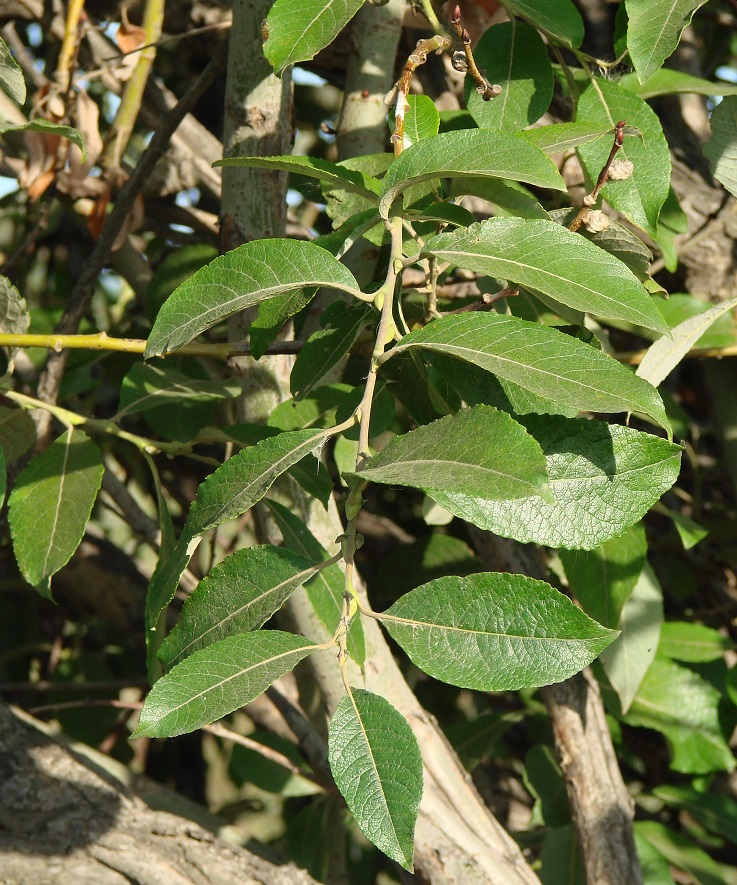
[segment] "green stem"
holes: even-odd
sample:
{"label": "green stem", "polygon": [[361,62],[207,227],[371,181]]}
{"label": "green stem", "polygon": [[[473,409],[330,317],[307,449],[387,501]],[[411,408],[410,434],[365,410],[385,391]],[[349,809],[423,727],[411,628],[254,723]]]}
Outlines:
{"label": "green stem", "polygon": [[[93,334],[0,334],[0,347],[21,348],[40,347],[58,352],[69,349],[78,349],[112,351],[144,355],[147,343],[144,339],[114,338],[102,332]],[[169,353],[163,354],[156,358],[171,356],[194,356],[212,358],[226,361],[231,357],[251,354],[250,344],[239,342],[226,342],[219,344],[197,343],[187,344]],[[287,341],[268,346],[266,353],[272,355],[294,354],[299,352],[303,342]]]}
{"label": "green stem", "polygon": [[28,410],[40,409],[45,411],[69,427],[81,427],[94,433],[101,433],[111,435],[131,443],[144,453],[164,452],[168,454],[185,454],[189,452],[189,446],[181,443],[169,443],[148,439],[121,429],[110,421],[86,417],[59,406],[47,403],[35,398],[10,390],[5,390],[1,393],[8,399]]}

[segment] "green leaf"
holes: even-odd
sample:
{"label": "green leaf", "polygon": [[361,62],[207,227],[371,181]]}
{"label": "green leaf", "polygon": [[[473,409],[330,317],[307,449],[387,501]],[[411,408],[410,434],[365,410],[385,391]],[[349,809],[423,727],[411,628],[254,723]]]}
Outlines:
{"label": "green leaf", "polygon": [[72,127],[53,122],[48,120],[38,118],[22,125],[0,120],[0,135],[10,132],[38,132],[66,139],[78,147],[82,155],[82,161],[86,161],[86,150],[83,136],[78,130]]}
{"label": "green leaf", "polygon": [[269,345],[276,340],[285,323],[308,305],[318,290],[314,289],[301,289],[271,298],[259,304],[257,308],[257,313],[249,328],[251,354],[257,361],[264,355]]}
{"label": "green leaf", "polygon": [[517,15],[523,18],[557,42],[562,43],[571,48],[579,47],[584,37],[584,25],[581,17],[571,0],[502,0],[502,4],[510,15]]}
{"label": "green leaf", "polygon": [[264,53],[278,76],[288,65],[312,59],[319,51],[329,45],[363,5],[364,0],[275,0],[262,29],[262,35],[265,39]]}
{"label": "green leaf", "polygon": [[381,216],[387,219],[393,203],[403,191],[422,182],[444,177],[457,178],[486,176],[521,181],[541,187],[565,191],[565,184],[550,158],[520,138],[505,132],[482,130],[462,130],[446,133],[422,140],[405,151],[391,164],[382,182],[379,209]]}
{"label": "green leaf", "polygon": [[[671,330],[686,320],[704,313],[714,306],[711,302],[700,297],[686,293],[670,293],[669,298],[660,300],[659,308]],[[711,323],[707,331],[695,342],[695,346],[715,348],[730,346],[737,343],[737,325],[732,311],[727,311],[723,316]]]}
{"label": "green leaf", "polygon": [[665,857],[649,842],[635,830],[635,841],[637,853],[642,872],[643,882],[649,885],[675,885],[670,873],[670,867]]}
{"label": "green leaf", "polygon": [[564,152],[606,135],[614,136],[614,128],[600,123],[571,122],[544,126],[529,129],[519,133],[521,137],[548,155]]}
{"label": "green leaf", "polygon": [[466,228],[440,234],[426,242],[423,254],[432,254],[457,266],[498,278],[539,291],[574,309],[585,311],[601,317],[628,321],[656,331],[667,332],[667,326],[642,284],[622,262],[582,237],[551,221],[513,218],[492,218]]}
{"label": "green leaf", "polygon": [[720,96],[737,95],[737,87],[722,80],[710,81],[670,68],[660,68],[642,84],[635,73],[625,74],[618,80],[619,85],[636,94],[645,100],[663,95],[688,93],[709,96]]}
{"label": "green leaf", "polygon": [[257,631],[231,636],[194,653],[158,680],[146,698],[138,727],[131,737],[170,737],[190,732],[223,717],[258,697],[277,679],[294,668],[298,662],[317,649],[316,645],[305,638],[281,631]]}
{"label": "green leaf", "polygon": [[[376,387],[372,400],[371,413],[369,425],[369,436],[370,440],[389,429],[394,419],[396,404],[394,396],[389,392],[384,384],[380,383]],[[362,384],[348,391],[342,399],[336,412],[336,423],[343,423],[353,414],[360,404],[366,390]],[[357,424],[341,433],[344,437],[358,441],[360,433],[360,428]]]}
{"label": "green leaf", "polygon": [[658,386],[679,363],[714,322],[737,306],[737,296],[733,296],[696,315],[685,320],[673,329],[669,337],[663,336],[651,345],[637,369],[636,374],[650,382],[654,386]]}
{"label": "green leaf", "polygon": [[[0,334],[26,334],[30,325],[30,316],[26,301],[8,278],[0,275]],[[14,357],[17,352],[18,348],[8,348],[9,356],[9,363],[8,370],[12,373]]]}
{"label": "green leaf", "polygon": [[379,181],[375,178],[358,171],[349,169],[344,166],[314,157],[285,155],[287,156],[251,157],[238,157],[224,158],[212,164],[216,167],[258,168],[291,172],[319,180],[325,183],[360,195],[376,202],[380,187]]}
{"label": "green leaf", "polygon": [[267,419],[267,425],[286,431],[311,428],[329,428],[340,422],[336,421],[337,407],[353,389],[350,385],[341,383],[320,386],[312,390],[309,395],[298,401],[291,398],[280,403],[270,414]]}
{"label": "green leaf", "polygon": [[26,96],[26,87],[24,77],[22,70],[11,54],[4,40],[0,39],[0,88],[19,105],[25,104]]}
{"label": "green leaf", "polygon": [[445,577],[434,580],[401,597],[380,619],[391,636],[405,651],[416,666],[435,678],[457,686],[485,691],[502,691],[541,686],[564,680],[585,667],[616,637],[616,633],[594,622],[569,599],[546,583],[523,575],[481,573],[462,577]]}
{"label": "green leaf", "polygon": [[579,410],[573,407],[563,406],[550,400],[532,393],[507,380],[500,379],[470,363],[446,357],[440,354],[432,354],[432,364],[448,381],[467,405],[487,404],[519,416],[532,413],[541,414],[560,414],[570,417],[575,417]]}
{"label": "green leaf", "polygon": [[264,239],[247,243],[218,258],[197,272],[177,289],[161,308],[148,341],[144,358],[160,355],[186,344],[202,332],[237,312],[265,300],[291,291],[322,286],[360,294],[354,276],[328,252],[311,242],[283,239]]}
{"label": "green leaf", "polygon": [[656,821],[639,821],[634,824],[637,839],[644,839],[666,858],[673,867],[687,872],[697,885],[725,885],[725,881],[719,866],[709,855],[685,836]]}
{"label": "green leaf", "polygon": [[176,626],[164,641],[157,655],[167,670],[198,650],[232,635],[258,629],[277,611],[293,592],[314,575],[317,569],[315,563],[282,548],[266,545],[238,550],[214,568],[198,585],[194,592],[187,598]]}
{"label": "green leaf", "polygon": [[265,495],[277,477],[308,454],[321,447],[328,435],[324,430],[307,429],[300,431],[286,432],[264,440],[239,452],[214,471],[199,487],[196,500],[193,502],[187,522],[193,532],[200,534],[246,512]]}
{"label": "green leaf", "polygon": [[540,853],[541,868],[539,872],[541,885],[560,885],[564,883],[568,885],[586,885],[586,877],[582,862],[580,844],[573,825],[547,829]]}
{"label": "green leaf", "polygon": [[[613,126],[622,119],[641,130],[644,139],[626,139],[616,158],[631,161],[634,168],[631,177],[624,180],[607,182],[602,192],[604,198],[633,223],[653,237],[657,237],[657,225],[660,212],[669,192],[671,162],[669,149],[657,116],[642,99],[611,81],[596,78],[584,91],[579,99],[577,121]],[[603,139],[579,146],[578,151],[590,179],[596,181],[609,155],[611,144]]]}
{"label": "green leaf", "polygon": [[43,452],[34,458],[21,473],[9,498],[9,522],[16,558],[24,578],[44,596],[50,599],[50,580],[70,559],[81,541],[101,484],[104,470],[99,450],[82,431],[69,429]]}
{"label": "green leaf", "polygon": [[676,771],[691,774],[706,774],[713,771],[734,771],[735,760],[722,733],[718,713],[720,692],[696,673],[657,655],[645,675],[638,692],[627,714],[622,717],[627,724],[654,729],[664,735],[671,751],[671,768]]}
{"label": "green leaf", "polygon": [[408,486],[427,490],[444,489],[482,498],[495,499],[547,495],[547,476],[544,456],[537,442],[506,413],[488,406],[479,405],[445,417],[411,431],[390,441],[360,472],[348,475],[364,480],[386,484]]}
{"label": "green leaf", "polygon": [[124,416],[178,402],[211,402],[216,400],[236,397],[243,394],[243,386],[236,378],[202,379],[192,378],[172,369],[138,363],[133,366],[123,380],[120,398],[119,411],[115,417],[116,422]]}
{"label": "green leaf", "polygon": [[712,138],[704,145],[703,150],[704,154],[709,161],[714,176],[733,196],[737,195],[737,96],[728,96],[713,111],[711,117]]}
{"label": "green leaf", "polygon": [[[437,135],[440,123],[440,115],[433,100],[425,95],[407,95],[408,108],[405,112],[405,119],[403,135],[403,150],[423,139]],[[395,124],[395,114],[392,110],[388,120],[390,131],[394,132]]]}
{"label": "green leaf", "polygon": [[735,644],[728,636],[724,636],[716,630],[701,624],[689,622],[667,621],[662,625],[658,650],[658,654],[680,661],[701,663],[723,659],[725,651],[735,649]]}
{"label": "green leaf", "polygon": [[[319,571],[305,586],[308,597],[319,619],[327,631],[327,637],[332,636],[338,625],[342,610],[345,576],[340,566],[336,564]],[[305,524],[285,507],[274,500],[269,499],[264,502],[268,507],[282,535],[286,546],[300,555],[314,562],[324,561],[329,555],[311,533]],[[362,669],[366,659],[365,639],[361,620],[357,617],[351,624],[347,639],[347,646],[351,659]]]}
{"label": "green leaf", "polygon": [[699,792],[688,786],[671,784],[667,784],[653,788],[653,795],[662,800],[669,805],[685,811],[715,834],[737,845],[737,805],[732,797],[716,792],[707,793]]}
{"label": "green leaf", "polygon": [[418,743],[405,718],[383,697],[361,689],[353,689],[352,693],[343,697],[331,718],[328,741],[329,764],[337,786],[343,796],[358,826],[367,838],[389,857],[411,872],[413,868],[414,832],[423,790],[423,765]]}
{"label": "green leaf", "polygon": [[555,499],[551,505],[539,497],[512,501],[487,501],[453,493],[433,492],[432,497],[444,508],[479,527],[522,542],[532,542],[557,548],[592,549],[615,537],[640,519],[665,491],[672,486],[678,476],[681,454],[680,447],[659,438],[627,428],[602,422],[553,416],[530,416],[520,420],[538,441],[546,455],[550,487]]}
{"label": "green leaf", "polygon": [[6,464],[10,464],[30,449],[34,444],[36,437],[35,425],[29,414],[24,409],[0,406],[0,446],[3,450]]}
{"label": "green leaf", "polygon": [[621,632],[615,641],[601,653],[600,660],[611,685],[618,695],[622,711],[627,712],[656,653],[663,616],[663,603],[662,590],[652,569],[646,564],[622,610],[619,626]]}
{"label": "green leaf", "polygon": [[524,218],[537,218],[548,219],[549,215],[535,198],[521,185],[516,182],[490,178],[471,177],[451,180],[449,192],[449,197],[454,198],[470,194],[486,200],[495,206],[499,215],[512,215]]}
{"label": "green leaf", "polygon": [[[584,222],[578,233],[624,263],[641,282],[650,280],[648,271],[653,259],[652,252],[633,231],[611,218],[607,218],[608,226],[603,230],[590,231]],[[575,209],[552,210],[548,215],[553,221],[567,228],[579,211]],[[662,300],[658,302],[658,314],[663,315],[669,302]],[[668,326],[667,317],[662,317]]]}
{"label": "green leaf", "polygon": [[501,85],[502,93],[491,101],[485,101],[475,88],[472,78],[466,76],[465,87],[467,107],[479,127],[485,129],[503,129],[513,133],[538,120],[548,108],[553,95],[554,79],[545,44],[537,31],[528,25],[513,19],[486,30],[473,51],[474,58],[490,83]]}
{"label": "green leaf", "polygon": [[531,825],[540,824],[550,828],[564,826],[571,821],[570,808],[566,792],[564,779],[551,747],[538,742],[530,748],[525,757],[523,779],[526,787],[535,799],[535,804],[533,809]]}
{"label": "green leaf", "polygon": [[642,524],[635,524],[623,533],[595,549],[587,551],[561,549],[559,553],[568,581],[569,589],[589,615],[603,625],[615,629],[619,627],[622,610],[640,578],[647,556],[647,542]]}
{"label": "green leaf", "polygon": [[239,452],[219,467],[200,485],[181,536],[171,557],[160,560],[150,584],[146,604],[146,622],[149,629],[155,629],[162,611],[172,599],[182,574],[199,543],[204,532],[246,512],[266,494],[275,479],[324,442],[326,435],[324,431],[305,430],[279,434],[263,440]]}
{"label": "green leaf", "polygon": [[657,71],[677,47],[683,29],[689,25],[695,11],[704,4],[707,0],[624,0],[629,20],[627,38],[627,45],[631,59],[641,83],[643,83]]}
{"label": "green leaf", "polygon": [[490,313],[473,312],[438,319],[405,337],[389,352],[388,357],[416,348],[423,348],[469,362],[550,400],[584,410],[613,413],[632,411],[643,412],[667,429],[668,423],[660,397],[653,387],[607,355],[556,330],[513,317]]}
{"label": "green leaf", "polygon": [[377,319],[376,309],[366,304],[348,304],[342,301],[336,301],[328,307],[321,318],[323,328],[312,334],[303,347],[296,359],[290,378],[290,387],[295,400],[299,400],[309,393],[316,384],[347,355],[365,327]]}

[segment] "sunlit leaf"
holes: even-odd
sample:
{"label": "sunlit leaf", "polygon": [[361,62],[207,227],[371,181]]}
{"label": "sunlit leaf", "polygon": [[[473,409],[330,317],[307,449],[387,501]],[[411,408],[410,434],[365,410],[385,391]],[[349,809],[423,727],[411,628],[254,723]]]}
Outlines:
{"label": "sunlit leaf", "polygon": [[383,697],[361,689],[353,689],[352,694],[343,697],[331,718],[328,743],[330,768],[336,783],[359,827],[367,838],[389,857],[409,871],[413,871],[414,832],[423,790],[423,764],[417,740],[404,717]]}
{"label": "sunlit leaf", "polygon": [[190,732],[223,717],[258,697],[277,679],[294,668],[298,662],[317,649],[315,644],[302,637],[280,631],[257,631],[231,636],[194,653],[158,680],[147,697],[142,710],[139,725],[132,737],[170,737]]}
{"label": "sunlit leaf", "polygon": [[24,578],[45,596],[50,597],[50,580],[70,559],[81,541],[101,484],[104,470],[99,450],[82,431],[69,429],[43,452],[34,458],[21,473],[9,498],[9,522],[16,557]]}
{"label": "sunlit leaf", "polygon": [[258,629],[275,613],[292,593],[316,573],[315,563],[282,548],[265,545],[238,550],[218,565],[200,582],[195,590],[187,599],[175,627],[162,644],[158,655],[167,670],[199,649],[232,635]]}
{"label": "sunlit leaf", "polygon": [[565,596],[547,584],[523,575],[482,573],[461,577],[450,576],[436,579],[406,594],[387,610],[382,623],[395,641],[405,650],[415,665],[433,677],[457,686],[485,691],[500,691],[545,685],[564,680],[585,667],[616,637],[616,633],[594,622]]}
{"label": "sunlit leaf", "polygon": [[627,46],[631,60],[642,84],[657,71],[677,47],[683,29],[688,26],[695,11],[704,4],[707,0],[625,0],[628,19]]}

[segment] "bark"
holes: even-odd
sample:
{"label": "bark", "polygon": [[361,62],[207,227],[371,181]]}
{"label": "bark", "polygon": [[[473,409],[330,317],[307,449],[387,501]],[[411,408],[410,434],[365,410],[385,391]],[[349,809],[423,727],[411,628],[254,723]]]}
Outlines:
{"label": "bark", "polygon": [[133,881],[141,885],[266,885],[314,885],[314,879],[291,864],[279,865],[223,840],[190,819],[162,811],[156,811],[97,764],[47,735],[45,726],[25,714],[0,704],[0,779],[4,787],[0,793],[0,882],[10,885],[124,885]]}

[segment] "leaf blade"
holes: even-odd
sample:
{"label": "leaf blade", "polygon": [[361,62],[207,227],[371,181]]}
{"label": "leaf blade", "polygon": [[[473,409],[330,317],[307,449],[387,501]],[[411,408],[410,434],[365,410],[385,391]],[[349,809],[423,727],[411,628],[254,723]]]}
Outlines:
{"label": "leaf blade", "polygon": [[683,29],[688,26],[696,10],[704,4],[707,0],[644,0],[626,0],[626,7],[628,18],[627,47],[640,82],[643,83],[657,71],[677,47]]}
{"label": "leaf blade", "polygon": [[656,437],[616,425],[557,416],[529,416],[521,421],[539,441],[547,457],[549,481],[555,502],[549,504],[540,497],[506,501],[486,501],[452,493],[434,492],[432,496],[442,507],[481,528],[524,543],[531,542],[558,548],[591,549],[611,539],[639,520],[677,478],[681,455],[681,448]]}
{"label": "leaf blade", "polygon": [[545,495],[547,491],[547,473],[543,453],[536,441],[506,413],[488,406],[482,405],[466,409],[410,431],[388,443],[360,472],[348,475],[373,482],[402,485],[425,489],[465,490],[466,494],[492,499]]}
{"label": "leaf blade", "polygon": [[444,177],[455,178],[489,176],[494,178],[511,179],[563,191],[565,186],[555,166],[547,156],[522,139],[502,131],[476,130],[461,130],[454,132],[442,133],[432,138],[426,138],[407,149],[391,164],[382,182],[379,210],[382,217],[387,218],[392,204],[403,191],[421,182]]}
{"label": "leaf blade", "polygon": [[549,684],[566,679],[591,662],[615,637],[616,633],[594,622],[562,594],[546,583],[523,575],[480,573],[467,576],[438,578],[409,592],[390,607],[381,623],[420,669],[437,679],[462,687],[488,691],[502,691]]}
{"label": "leaf blade", "polygon": [[104,470],[99,450],[82,431],[69,429],[21,472],[9,500],[9,521],[16,557],[25,579],[48,597],[50,578],[68,562],[81,541],[101,484]]}
{"label": "leaf blade", "polygon": [[247,243],[218,258],[200,270],[178,287],[161,308],[149,337],[144,356],[145,360],[170,351],[187,343],[202,332],[235,313],[266,300],[290,291],[322,286],[359,294],[359,287],[353,275],[328,252],[311,242],[282,239],[263,239]]}
{"label": "leaf blade", "polygon": [[342,698],[331,719],[329,731],[329,762],[335,781],[359,827],[372,843],[407,870],[413,871],[414,833],[423,787],[423,764],[418,743],[406,720],[385,698],[361,689],[353,689],[352,694]]}
{"label": "leaf blade", "polygon": [[229,636],[258,629],[277,611],[290,595],[314,575],[317,569],[316,564],[285,549],[264,545],[238,550],[214,567],[186,600],[176,625],[163,642],[158,652],[159,660],[169,669],[194,652]]}
{"label": "leaf blade", "polygon": [[[278,76],[288,65],[311,59],[322,49],[329,45],[363,5],[364,0],[275,0],[261,32],[265,34],[264,53]],[[302,35],[295,39],[296,34]]]}
{"label": "leaf blade", "polygon": [[622,262],[584,238],[552,221],[539,219],[492,218],[463,229],[439,234],[428,241],[423,251],[441,258],[461,267],[540,291],[566,305],[604,318],[624,320],[663,333],[667,333],[667,325],[639,280]]}
{"label": "leaf blade", "polygon": [[316,650],[318,646],[304,638],[280,631],[258,631],[231,636],[193,654],[156,682],[145,701],[139,725],[132,737],[170,737],[193,731],[222,717],[255,699],[278,678],[293,669],[299,661]]}
{"label": "leaf blade", "polygon": [[553,329],[512,317],[489,313],[474,312],[466,315],[446,316],[407,336],[389,352],[388,357],[416,347],[442,353],[472,363],[498,376],[551,400],[583,410],[611,413],[633,411],[642,411],[668,430],[668,423],[660,397],[653,387],[604,354]]}

